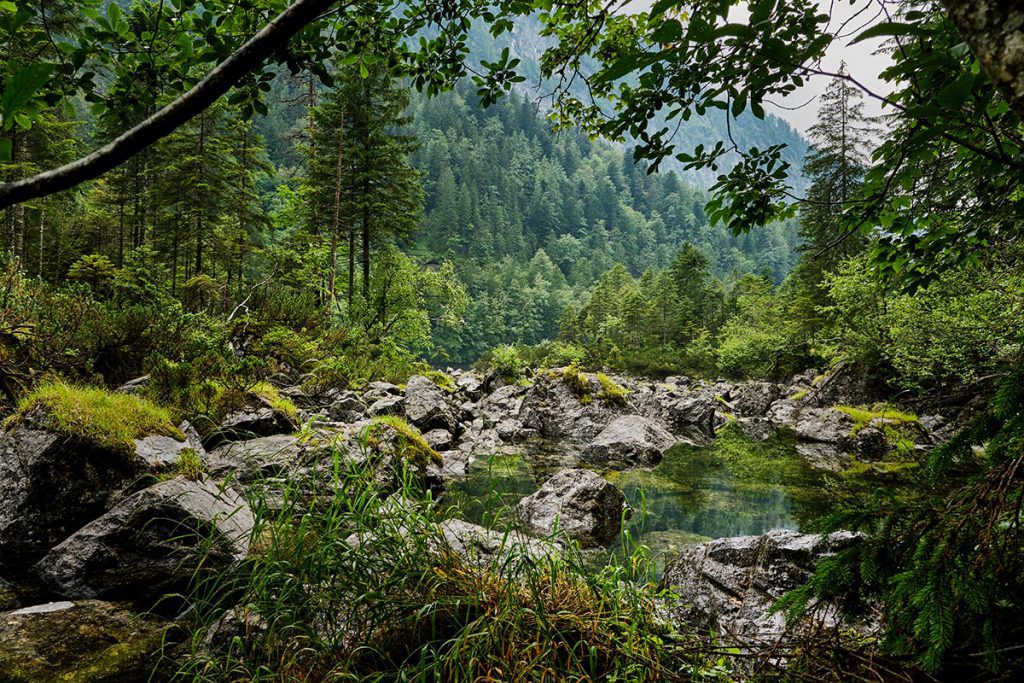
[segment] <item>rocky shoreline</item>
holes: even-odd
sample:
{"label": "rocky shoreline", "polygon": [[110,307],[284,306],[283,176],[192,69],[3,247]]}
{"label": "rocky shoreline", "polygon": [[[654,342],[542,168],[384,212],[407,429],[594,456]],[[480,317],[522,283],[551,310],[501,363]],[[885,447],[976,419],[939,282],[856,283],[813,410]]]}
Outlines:
{"label": "rocky shoreline", "polygon": [[[910,421],[840,409],[874,402],[868,383],[842,366],[826,374],[809,371],[784,384],[705,382],[680,377],[654,381],[579,372],[574,368],[538,371],[518,382],[494,374],[454,371],[438,378],[414,375],[404,387],[374,381],[362,392],[332,390],[314,397],[293,386],[281,391],[299,407],[297,417],[257,399],[202,436],[187,423],[180,426],[181,438],[156,435],[137,440],[128,456],[50,430],[43,415],[31,415],[15,424],[0,439],[0,610],[0,680],[57,680],[64,671],[92,667],[103,675],[80,680],[147,680],[152,662],[138,653],[167,635],[179,615],[180,601],[166,597],[186,590],[201,558],[206,569],[227,568],[244,559],[250,548],[255,500],[265,506],[289,482],[303,481],[314,492],[330,483],[321,476],[338,448],[354,461],[366,457],[367,429],[380,462],[373,479],[382,498],[397,489],[396,464],[409,456],[401,429],[379,418],[399,415],[441,458],[423,461],[422,485],[442,496],[445,484],[465,475],[475,459],[517,449],[534,439],[557,440],[568,460],[604,468],[652,467],[675,443],[710,443],[717,428],[734,419],[753,434],[767,427],[792,429],[800,452],[815,467],[840,471],[854,459],[876,461],[901,448],[925,449],[948,438],[956,417],[936,415]],[[661,580],[681,597],[664,608],[671,619],[747,642],[763,642],[785,631],[779,615],[768,613],[773,600],[805,580],[819,558],[857,541],[852,533],[826,537],[777,530],[761,536],[720,539],[687,547],[669,566]],[[583,546],[607,546],[618,534],[628,507],[621,491],[592,470],[576,468],[557,472],[515,507],[526,535],[517,540],[533,553],[558,552],[558,535],[568,536]],[[503,550],[502,534],[462,521],[449,519],[443,530],[452,547],[474,562],[485,562]],[[176,468],[185,450],[201,464],[200,473],[185,477]],[[142,377],[120,390],[137,393],[147,382]]]}

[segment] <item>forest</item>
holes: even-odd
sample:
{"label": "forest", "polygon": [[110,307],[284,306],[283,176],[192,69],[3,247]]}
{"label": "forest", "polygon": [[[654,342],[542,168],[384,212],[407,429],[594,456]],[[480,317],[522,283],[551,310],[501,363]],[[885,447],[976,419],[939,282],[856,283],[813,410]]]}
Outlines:
{"label": "forest", "polygon": [[[720,0],[708,2],[344,2],[316,0],[0,0],[0,681],[653,680],[1015,680],[1024,668],[1024,104],[1024,7],[1002,0]],[[819,84],[815,121],[801,134],[778,116],[807,83]],[[825,59],[874,40],[886,66]]]}

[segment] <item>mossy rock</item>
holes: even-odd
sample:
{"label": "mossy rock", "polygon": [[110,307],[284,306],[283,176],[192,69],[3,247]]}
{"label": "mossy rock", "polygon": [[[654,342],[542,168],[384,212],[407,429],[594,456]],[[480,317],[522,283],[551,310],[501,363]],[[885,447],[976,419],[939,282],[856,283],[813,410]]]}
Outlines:
{"label": "mossy rock", "polygon": [[58,380],[43,383],[21,401],[16,411],[4,423],[4,430],[8,431],[21,424],[52,431],[82,442],[94,445],[120,455],[129,460],[134,457],[136,441],[149,436],[166,436],[182,442],[186,436],[174,425],[169,411],[141,397],[108,391],[99,388],[75,386]]}
{"label": "mossy rock", "polygon": [[132,683],[150,680],[170,625],[162,620],[137,615],[123,605],[99,601],[86,601],[53,603],[0,614],[0,681],[7,683],[94,683],[105,682]]}

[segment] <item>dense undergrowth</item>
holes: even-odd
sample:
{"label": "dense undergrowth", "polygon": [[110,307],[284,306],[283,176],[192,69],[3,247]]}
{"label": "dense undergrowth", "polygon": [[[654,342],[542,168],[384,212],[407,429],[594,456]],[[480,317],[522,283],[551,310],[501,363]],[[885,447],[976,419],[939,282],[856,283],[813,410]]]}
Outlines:
{"label": "dense undergrowth", "polygon": [[[710,680],[727,677],[724,664],[706,640],[680,632],[657,616],[658,590],[648,580],[648,567],[641,553],[594,573],[574,547],[542,557],[522,544],[515,532],[505,531],[502,551],[490,561],[477,562],[456,552],[440,526],[445,507],[422,492],[413,473],[407,471],[400,490],[385,500],[371,484],[372,457],[359,466],[336,456],[333,471],[325,473],[330,491],[314,500],[296,486],[289,488],[280,507],[257,506],[256,551],[240,570],[200,581],[196,595],[195,626],[188,659],[177,671],[178,680],[201,681],[247,680]],[[211,651],[208,638],[225,611],[237,607],[249,623]]]}

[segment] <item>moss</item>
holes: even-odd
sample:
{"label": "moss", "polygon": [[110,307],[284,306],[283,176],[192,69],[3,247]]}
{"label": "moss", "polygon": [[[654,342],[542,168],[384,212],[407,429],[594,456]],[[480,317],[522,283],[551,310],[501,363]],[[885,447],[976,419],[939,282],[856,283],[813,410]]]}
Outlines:
{"label": "moss", "polygon": [[580,399],[581,403],[588,404],[592,401],[590,380],[587,374],[574,365],[571,365],[564,368],[561,373],[561,379],[575,396]]}
{"label": "moss", "polygon": [[372,448],[377,446],[384,437],[383,428],[387,428],[394,431],[397,451],[404,459],[421,468],[425,468],[429,463],[442,464],[443,460],[442,456],[429,445],[417,429],[398,416],[381,416],[373,419],[367,430],[367,443]]}
{"label": "moss", "polygon": [[803,399],[809,394],[809,390],[805,389],[804,390],[800,390],[796,392],[790,396],[790,400],[798,401]]}
{"label": "moss", "polygon": [[52,380],[43,383],[20,402],[16,412],[5,421],[3,429],[8,430],[21,422],[30,414],[42,413],[45,427],[55,431],[129,456],[134,453],[134,441],[151,435],[165,435],[184,442],[185,435],[174,425],[169,411],[143,398],[133,395],[110,392],[101,388],[75,386],[59,380]]}
{"label": "moss", "polygon": [[618,384],[608,376],[603,373],[597,372],[596,377],[601,387],[601,393],[600,398],[605,402],[613,405],[626,406],[627,402],[628,390]]}
{"label": "moss", "polygon": [[254,394],[267,401],[273,409],[293,419],[297,419],[298,415],[298,410],[294,403],[289,399],[281,396],[277,388],[266,382],[260,382],[253,387],[250,391]]}
{"label": "moss", "polygon": [[869,425],[874,419],[881,419],[897,423],[918,423],[918,417],[912,413],[901,411],[885,404],[876,404],[869,409],[839,405],[834,408],[846,414],[854,420],[857,430]]}
{"label": "moss", "polygon": [[439,370],[427,370],[422,374],[436,384],[438,387],[447,393],[452,394],[457,393],[458,387],[453,377]]}
{"label": "moss", "polygon": [[247,390],[231,387],[218,383],[211,385],[212,395],[209,400],[208,412],[214,423],[219,423],[230,414],[244,409],[254,403],[256,399],[262,399],[276,411],[294,420],[298,419],[298,409],[291,400],[281,396],[276,387],[267,382],[259,382]]}

